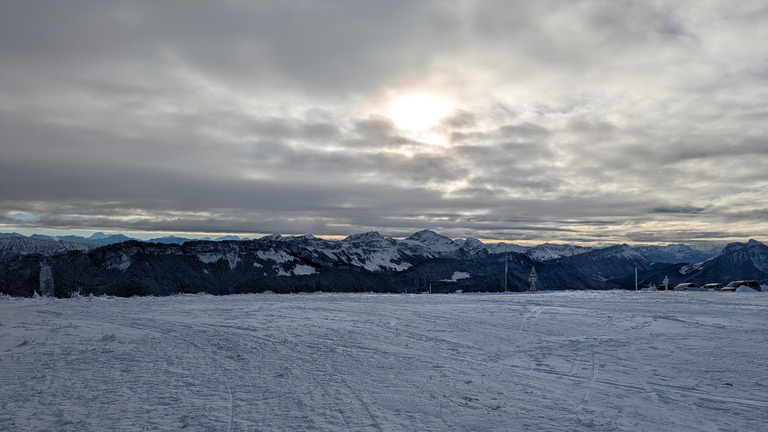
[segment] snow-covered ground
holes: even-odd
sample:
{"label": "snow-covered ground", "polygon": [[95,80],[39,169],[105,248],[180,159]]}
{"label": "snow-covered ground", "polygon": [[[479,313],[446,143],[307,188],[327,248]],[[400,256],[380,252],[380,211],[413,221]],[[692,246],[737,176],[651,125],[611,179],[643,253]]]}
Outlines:
{"label": "snow-covered ground", "polygon": [[69,300],[0,298],[0,430],[156,430],[417,431],[766,431],[768,427],[768,293],[676,292],[604,292],[582,291],[511,294],[403,295],[345,294],[205,296],[185,295],[161,298],[78,298]]}

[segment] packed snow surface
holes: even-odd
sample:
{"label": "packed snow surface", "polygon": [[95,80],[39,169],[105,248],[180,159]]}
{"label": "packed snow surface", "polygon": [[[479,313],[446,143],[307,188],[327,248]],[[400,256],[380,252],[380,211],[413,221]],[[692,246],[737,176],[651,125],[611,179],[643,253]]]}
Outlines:
{"label": "packed snow surface", "polygon": [[247,295],[215,297],[204,295],[132,298],[25,299],[0,297],[0,430],[47,431],[116,430],[425,431],[766,431],[768,406],[768,293],[579,291],[514,294],[398,295],[361,294]]}
{"label": "packed snow surface", "polygon": [[297,275],[311,275],[316,273],[316,269],[310,266],[301,264],[297,264],[292,270],[292,274]]}
{"label": "packed snow surface", "polygon": [[292,256],[283,251],[275,251],[273,248],[268,251],[257,251],[256,254],[259,258],[266,260],[270,260],[274,261],[278,263],[285,263],[294,260]]}
{"label": "packed snow surface", "polygon": [[470,274],[467,272],[455,271],[453,274],[451,279],[441,280],[444,282],[457,282],[458,280],[465,279],[470,277]]}

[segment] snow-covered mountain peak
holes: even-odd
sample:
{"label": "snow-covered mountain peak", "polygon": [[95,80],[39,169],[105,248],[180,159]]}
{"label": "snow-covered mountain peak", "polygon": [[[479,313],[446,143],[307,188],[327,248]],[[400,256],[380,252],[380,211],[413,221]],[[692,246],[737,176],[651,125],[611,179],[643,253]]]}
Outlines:
{"label": "snow-covered mountain peak", "polygon": [[649,261],[643,255],[637,252],[632,249],[626,244],[612,246],[599,250],[599,255],[604,256],[612,256],[631,259],[636,259],[644,261]]}
{"label": "snow-covered mountain peak", "polygon": [[529,250],[530,248],[514,244],[509,244],[502,242],[492,245],[488,245],[487,248],[490,252],[495,254],[502,253],[508,253],[510,252],[515,253],[519,253],[523,254]]}
{"label": "snow-covered mountain peak", "polygon": [[758,241],[750,239],[745,246],[745,248],[750,259],[755,267],[764,272],[768,272],[768,246]]}
{"label": "snow-covered mountain peak", "polygon": [[29,237],[29,238],[37,240],[42,240],[47,241],[56,242],[60,241],[59,237],[40,234],[34,234]]}
{"label": "snow-covered mountain peak", "polygon": [[105,233],[101,232],[97,232],[95,233],[89,237],[89,240],[99,240],[106,239],[107,237],[107,235]]}
{"label": "snow-covered mountain peak", "polygon": [[456,241],[460,246],[466,250],[471,253],[476,253],[487,249],[486,245],[479,240],[475,238],[468,238],[463,241]]}
{"label": "snow-covered mountain peak", "polygon": [[350,235],[343,240],[344,242],[351,243],[360,243],[377,242],[382,241],[387,239],[378,232],[376,231],[371,231],[369,232]]}
{"label": "snow-covered mountain peak", "polygon": [[745,248],[754,248],[759,247],[757,248],[767,247],[763,243],[753,239],[751,239],[745,243],[735,242],[727,244],[724,248],[723,252],[729,251],[729,252]]}
{"label": "snow-covered mountain peak", "polygon": [[450,252],[458,249],[459,245],[451,239],[445,236],[441,235],[429,230],[422,230],[412,235],[403,241],[408,242],[419,243],[427,248],[436,252]]}
{"label": "snow-covered mountain peak", "polygon": [[653,262],[678,263],[697,263],[716,256],[722,249],[721,245],[706,243],[700,243],[693,246],[685,244],[669,244],[664,246],[654,245],[643,245],[631,247],[638,252]]}
{"label": "snow-covered mountain peak", "polygon": [[558,244],[546,243],[530,248],[524,253],[531,258],[540,261],[563,258],[588,252],[592,250],[591,248],[566,244]]}
{"label": "snow-covered mountain peak", "polygon": [[333,244],[338,243],[338,240],[327,240],[316,237],[311,234],[303,234],[305,235],[300,235],[288,237],[281,237],[278,241],[288,242],[292,244],[314,249],[319,248],[323,248],[329,245]]}
{"label": "snow-covered mountain peak", "polygon": [[724,247],[723,252],[730,252],[743,248],[744,244],[739,242],[733,242],[728,244]]}
{"label": "snow-covered mountain peak", "polygon": [[685,267],[681,269],[681,274],[692,274],[694,279],[699,278],[706,282],[717,281],[726,283],[732,280],[750,279],[763,280],[768,272],[768,246],[756,240],[751,240],[746,243],[733,242],[725,246],[719,254],[711,258]]}

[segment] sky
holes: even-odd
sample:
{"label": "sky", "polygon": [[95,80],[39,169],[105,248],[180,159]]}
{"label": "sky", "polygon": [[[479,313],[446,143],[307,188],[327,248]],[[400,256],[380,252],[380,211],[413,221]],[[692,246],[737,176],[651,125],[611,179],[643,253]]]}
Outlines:
{"label": "sky", "polygon": [[152,237],[162,233],[260,236],[273,233],[337,238],[368,231],[399,238],[427,228],[449,237],[527,243],[560,242],[589,245],[717,241],[768,240],[768,4],[764,0],[532,1],[403,0],[247,1],[233,0],[168,2],[111,0],[51,2],[0,0],[0,232],[125,232]]}

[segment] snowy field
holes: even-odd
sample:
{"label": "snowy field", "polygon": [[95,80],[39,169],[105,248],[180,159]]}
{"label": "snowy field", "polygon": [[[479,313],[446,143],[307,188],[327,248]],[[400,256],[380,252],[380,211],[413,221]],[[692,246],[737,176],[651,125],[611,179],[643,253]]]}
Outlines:
{"label": "snowy field", "polygon": [[0,430],[69,431],[99,430],[438,431],[768,431],[768,293],[582,291],[511,294],[401,295],[345,294],[205,296],[187,295],[159,298],[0,299]]}

